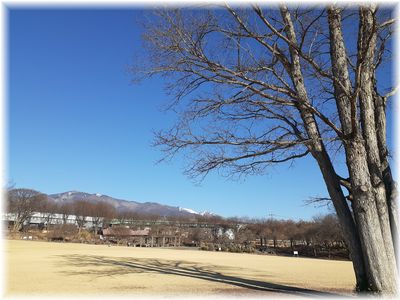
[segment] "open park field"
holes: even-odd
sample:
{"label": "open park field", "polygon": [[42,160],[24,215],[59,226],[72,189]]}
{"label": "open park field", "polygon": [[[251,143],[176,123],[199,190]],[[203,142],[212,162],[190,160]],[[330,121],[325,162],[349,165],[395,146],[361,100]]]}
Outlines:
{"label": "open park field", "polygon": [[308,296],[322,292],[337,295],[351,293],[355,283],[351,262],[334,261],[293,257],[285,257],[175,249],[119,247],[115,246],[59,243],[5,240],[6,262],[5,280],[7,295],[66,295],[73,294],[88,295],[99,294],[105,296],[135,294],[145,296],[165,295],[170,296],[186,295],[195,296],[205,295],[260,296],[276,293],[285,296]]}

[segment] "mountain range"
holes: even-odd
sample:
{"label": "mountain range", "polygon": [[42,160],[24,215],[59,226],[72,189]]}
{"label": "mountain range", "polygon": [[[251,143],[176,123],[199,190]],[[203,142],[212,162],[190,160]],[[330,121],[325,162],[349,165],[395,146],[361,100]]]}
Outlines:
{"label": "mountain range", "polygon": [[207,211],[201,212],[197,212],[191,209],[160,204],[153,202],[147,202],[143,203],[115,198],[97,193],[93,194],[77,191],[69,191],[61,193],[47,195],[49,199],[57,203],[72,203],[78,200],[85,200],[92,203],[101,202],[107,203],[113,206],[116,210],[121,212],[126,211],[133,211],[137,213],[162,216],[184,216],[188,217],[196,215],[216,215]]}

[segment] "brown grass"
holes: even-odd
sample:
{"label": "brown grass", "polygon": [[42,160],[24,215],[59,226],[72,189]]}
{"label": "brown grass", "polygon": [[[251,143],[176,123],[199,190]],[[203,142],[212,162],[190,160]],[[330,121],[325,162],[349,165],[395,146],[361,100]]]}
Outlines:
{"label": "brown grass", "polygon": [[302,258],[200,251],[190,250],[150,248],[134,248],[98,245],[75,244],[9,240],[5,242],[7,268],[6,273],[6,294],[53,295],[83,294],[120,295],[132,294],[149,295],[222,295],[226,294],[239,296],[262,295],[277,293],[288,296],[297,295],[309,296],[323,292],[334,293],[351,293],[355,283],[351,262],[335,261]]}

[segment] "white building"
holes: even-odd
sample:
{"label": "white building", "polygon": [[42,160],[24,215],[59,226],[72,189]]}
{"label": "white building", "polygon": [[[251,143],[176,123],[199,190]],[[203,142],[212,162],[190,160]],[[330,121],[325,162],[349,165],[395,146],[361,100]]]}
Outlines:
{"label": "white building", "polygon": [[[58,213],[51,214],[47,213],[35,212],[30,219],[25,222],[24,225],[37,225],[39,226],[41,224],[46,226],[51,225],[64,224],[63,214],[56,214]],[[6,213],[2,215],[2,222],[11,222],[15,221],[16,215],[13,213]],[[68,215],[65,221],[66,224],[72,224],[77,225],[76,219],[76,215]],[[93,227],[94,225],[93,221],[93,217],[88,216],[85,223],[84,227],[89,229]],[[102,226],[102,219],[100,219],[98,226]]]}

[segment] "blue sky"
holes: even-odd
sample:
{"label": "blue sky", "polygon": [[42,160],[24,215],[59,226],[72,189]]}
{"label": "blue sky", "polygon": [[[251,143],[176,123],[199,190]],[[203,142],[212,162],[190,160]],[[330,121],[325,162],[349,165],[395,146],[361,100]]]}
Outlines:
{"label": "blue sky", "polygon": [[183,175],[183,163],[180,157],[168,163],[154,164],[161,156],[159,149],[152,148],[153,131],[167,127],[173,120],[173,115],[162,111],[161,106],[170,100],[163,90],[163,82],[159,79],[147,80],[138,85],[131,84],[132,75],[126,72],[140,49],[140,28],[136,21],[143,13],[139,10],[92,10],[34,10],[10,9],[9,14],[8,50],[9,54],[8,137],[8,177],[16,186],[32,188],[48,194],[73,190],[106,194],[114,197],[142,202],[148,201],[190,208],[198,211],[209,210],[224,216],[239,216],[262,217],[272,214],[285,218],[308,219],[327,210],[304,205],[303,200],[311,196],[326,196],[326,190],[315,162],[310,158],[299,160],[291,168],[289,164],[272,167],[267,175],[247,177],[239,182],[228,180],[212,173],[199,186]]}

